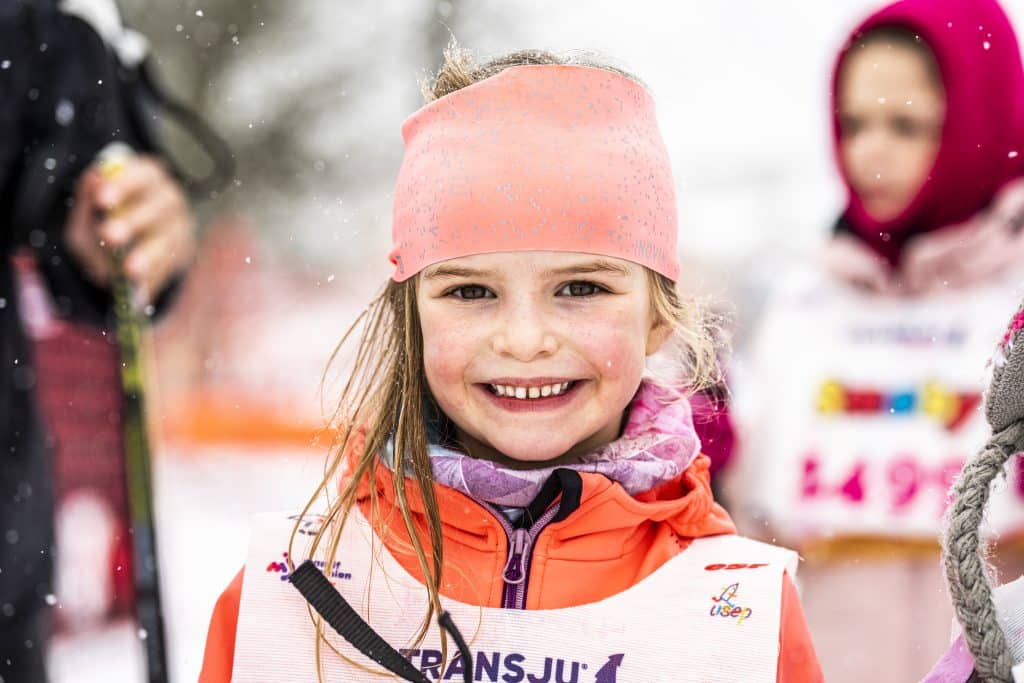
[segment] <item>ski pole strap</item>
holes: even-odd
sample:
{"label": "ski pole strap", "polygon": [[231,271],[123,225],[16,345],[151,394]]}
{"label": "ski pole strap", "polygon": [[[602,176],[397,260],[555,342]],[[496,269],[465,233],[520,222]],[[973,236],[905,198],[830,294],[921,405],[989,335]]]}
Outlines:
{"label": "ski pole strap", "polygon": [[206,176],[197,178],[191,176],[183,171],[175,160],[168,157],[184,184],[191,192],[202,195],[224,188],[232,180],[235,170],[234,154],[225,140],[201,117],[186,105],[172,97],[157,83],[149,59],[140,64],[138,71],[141,83],[155,103],[180,124],[196,141],[210,160],[212,168]]}
{"label": "ski pole strap", "polygon": [[463,670],[464,683],[472,683],[473,679],[473,670],[472,655],[461,632],[457,629],[448,611],[443,611],[438,618],[439,625],[446,630],[454,639],[464,663]]}
{"label": "ski pole strap", "polygon": [[367,657],[404,680],[416,683],[428,683],[429,679],[391,646],[363,620],[311,561],[307,560],[292,573],[289,580],[306,600],[337,633]]}

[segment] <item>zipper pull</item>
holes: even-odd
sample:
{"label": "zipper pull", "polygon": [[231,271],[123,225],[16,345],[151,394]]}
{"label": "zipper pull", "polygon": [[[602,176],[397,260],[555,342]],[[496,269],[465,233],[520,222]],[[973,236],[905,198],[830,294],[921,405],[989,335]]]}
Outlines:
{"label": "zipper pull", "polygon": [[524,561],[525,557],[525,552],[528,536],[527,530],[523,529],[517,529],[513,532],[510,542],[510,546],[508,560],[503,571],[503,579],[505,583],[513,585],[523,583],[526,577],[525,565]]}

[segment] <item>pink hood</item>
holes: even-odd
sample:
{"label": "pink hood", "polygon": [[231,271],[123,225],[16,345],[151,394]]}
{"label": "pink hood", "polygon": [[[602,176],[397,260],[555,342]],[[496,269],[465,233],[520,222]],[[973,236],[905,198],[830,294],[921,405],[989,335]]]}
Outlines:
{"label": "pink hood", "polygon": [[854,232],[893,265],[898,265],[903,248],[910,237],[964,221],[988,205],[998,188],[1024,171],[1024,74],[1016,36],[1004,11],[995,0],[904,0],[884,7],[857,27],[841,50],[833,70],[832,85],[833,134],[838,162],[839,126],[836,103],[838,73],[849,48],[864,32],[881,27],[903,27],[919,35],[935,55],[947,97],[946,119],[934,168],[912,204],[898,217],[882,223],[869,217],[844,173],[843,179],[849,195],[845,215]]}

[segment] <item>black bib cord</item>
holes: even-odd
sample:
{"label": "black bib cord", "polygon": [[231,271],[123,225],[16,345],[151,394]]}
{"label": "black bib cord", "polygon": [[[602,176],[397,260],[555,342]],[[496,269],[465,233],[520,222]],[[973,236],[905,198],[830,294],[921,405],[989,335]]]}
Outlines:
{"label": "black bib cord", "polygon": [[447,631],[455,641],[458,648],[464,664],[463,676],[465,683],[472,683],[473,679],[473,662],[472,655],[463,636],[454,623],[450,615],[447,611],[443,611],[438,618],[439,625]]}
{"label": "black bib cord", "polygon": [[[367,657],[404,680],[416,683],[429,683],[429,679],[388,643],[358,614],[315,565],[311,560],[307,560],[294,571],[289,580],[321,617],[343,638]],[[455,639],[464,664],[464,681],[471,683],[473,674],[471,654],[464,639],[447,612],[442,612],[437,622]]]}

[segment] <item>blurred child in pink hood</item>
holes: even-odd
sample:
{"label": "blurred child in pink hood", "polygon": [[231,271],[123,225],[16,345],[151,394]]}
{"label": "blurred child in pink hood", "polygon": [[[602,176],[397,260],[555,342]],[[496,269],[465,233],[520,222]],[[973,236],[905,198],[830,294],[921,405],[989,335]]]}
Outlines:
{"label": "blurred child in pink hood", "polygon": [[[937,539],[947,489],[966,456],[987,436],[988,427],[977,409],[981,391],[979,363],[997,341],[1006,313],[1015,304],[1024,258],[1024,78],[1018,42],[1008,18],[995,0],[903,0],[881,8],[855,28],[839,52],[832,71],[831,106],[834,152],[847,199],[825,251],[825,269],[810,270],[802,280],[780,272],[777,293],[766,311],[750,367],[765,409],[753,431],[740,436],[764,449],[763,464],[745,490],[763,490],[764,526],[808,558],[802,576],[804,604],[828,681],[918,680],[941,653],[953,615],[944,592]],[[995,528],[1006,537],[1024,524],[1024,499],[1010,493],[995,505]]]}

